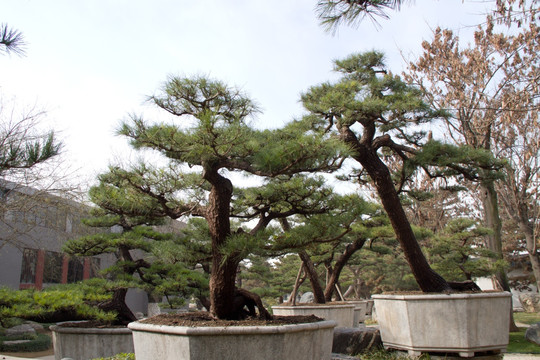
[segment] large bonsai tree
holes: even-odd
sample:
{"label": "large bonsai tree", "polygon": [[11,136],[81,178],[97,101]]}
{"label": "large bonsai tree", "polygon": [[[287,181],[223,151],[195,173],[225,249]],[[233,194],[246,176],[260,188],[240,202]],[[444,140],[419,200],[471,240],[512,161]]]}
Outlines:
{"label": "large bonsai tree", "polygon": [[[150,101],[174,117],[171,122],[150,124],[136,115],[122,125],[120,133],[131,139],[132,146],[137,149],[149,149],[161,154],[167,165],[161,167],[141,166],[128,169],[111,168],[109,183],[115,187],[126,187],[138,193],[141,206],[127,205],[121,210],[130,216],[145,216],[148,212],[173,218],[194,217],[204,218],[211,243],[211,258],[209,288],[211,313],[218,318],[231,319],[243,318],[248,313],[254,315],[256,306],[261,317],[270,317],[258,296],[236,287],[235,282],[239,263],[253,251],[264,247],[270,239],[269,223],[295,214],[325,211],[312,201],[312,195],[320,191],[319,187],[309,185],[306,174],[322,171],[333,171],[341,166],[345,147],[327,134],[314,132],[305,122],[295,121],[277,130],[257,130],[247,121],[259,111],[254,102],[238,90],[204,77],[185,78],[171,77]],[[239,184],[255,185],[250,189],[241,189]],[[254,175],[250,179],[235,174]],[[280,181],[270,181],[274,177]]]}
{"label": "large bonsai tree", "polygon": [[361,181],[373,185],[380,199],[415,278],[421,289],[426,292],[452,291],[476,285],[470,284],[449,283],[432,269],[422,252],[400,200],[400,192],[406,188],[407,182],[418,167],[426,170],[430,176],[446,176],[457,175],[477,180],[481,173],[486,173],[497,164],[486,152],[464,147],[451,146],[432,140],[426,129],[430,123],[445,114],[441,111],[435,111],[423,101],[423,93],[417,89],[404,83],[399,77],[392,74],[386,69],[383,54],[376,52],[361,53],[335,62],[335,69],[342,77],[334,83],[326,83],[310,88],[302,97],[303,104],[310,114],[306,117],[318,131],[334,134],[352,149],[351,157],[361,168],[352,174]]}

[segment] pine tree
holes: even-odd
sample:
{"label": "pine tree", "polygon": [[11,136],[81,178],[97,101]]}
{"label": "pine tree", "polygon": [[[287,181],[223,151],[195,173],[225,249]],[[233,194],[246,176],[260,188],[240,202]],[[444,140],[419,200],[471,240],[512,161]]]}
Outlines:
{"label": "pine tree", "polygon": [[[122,126],[119,132],[129,138],[134,149],[153,149],[168,161],[168,166],[157,168],[147,164],[125,170],[117,168],[110,171],[110,183],[136,192],[140,197],[139,205],[127,204],[124,209],[131,216],[145,216],[149,213],[177,218],[184,216],[203,218],[206,224],[210,241],[211,255],[209,289],[210,299],[210,310],[217,318],[236,319],[246,317],[246,305],[249,314],[255,315],[255,307],[259,308],[259,316],[270,317],[258,296],[235,286],[238,266],[249,254],[263,248],[272,231],[269,223],[295,214],[324,211],[303,195],[296,195],[295,191],[307,191],[301,186],[307,176],[297,179],[298,175],[323,171],[330,172],[340,168],[346,148],[326,134],[316,133],[305,122],[294,121],[277,130],[256,130],[248,121],[259,111],[254,102],[241,92],[220,82],[203,77],[183,78],[171,77],[159,93],[151,97],[151,101],[159,108],[173,116],[175,123],[150,124],[136,115]],[[262,185],[250,190],[240,189],[242,181],[232,177],[233,173],[254,175],[262,180]],[[319,189],[307,186],[308,193],[317,194]],[[242,201],[248,197],[251,202],[260,202],[259,207]],[[280,177],[279,183],[269,180]]]}
{"label": "pine tree", "polygon": [[[187,266],[185,255],[187,251],[186,240],[175,233],[171,222],[167,222],[163,216],[155,216],[152,212],[152,203],[140,203],[140,199],[126,187],[114,187],[107,182],[109,179],[106,173],[100,177],[100,184],[91,188],[89,192],[90,199],[98,206],[92,209],[92,217],[82,220],[85,225],[102,230],[89,235],[70,240],[64,244],[63,249],[66,253],[77,256],[95,256],[109,253],[116,257],[116,262],[104,271],[103,275],[110,280],[107,285],[112,294],[112,298],[98,304],[99,308],[106,311],[114,311],[117,315],[116,322],[126,324],[137,319],[125,303],[128,288],[140,288],[153,297],[158,298],[165,296],[173,301],[205,294],[208,282],[202,274]],[[141,211],[146,211],[146,215],[132,216],[126,214],[125,208],[136,207]]]}
{"label": "pine tree", "polygon": [[[334,194],[325,213],[307,216],[297,216],[287,222],[282,235],[278,236],[274,246],[278,248],[283,247],[294,249],[296,243],[296,252],[302,261],[305,273],[310,282],[316,303],[324,303],[332,300],[341,275],[352,256],[363,247],[366,242],[375,240],[378,227],[385,223],[385,215],[377,205],[367,202],[356,194],[344,195]],[[326,278],[325,283],[320,276],[321,268]]]}
{"label": "pine tree", "polygon": [[[369,52],[362,54],[356,54],[335,62],[335,69],[342,77],[334,83],[329,82],[310,88],[302,97],[303,105],[309,112],[305,119],[312,122],[312,126],[321,131],[331,132],[352,150],[351,159],[362,167],[357,176],[373,185],[389,218],[398,240],[414,275],[421,289],[426,292],[438,292],[461,288],[463,284],[450,284],[431,268],[422,251],[403,208],[399,195],[415,171],[420,168],[429,172],[430,176],[460,176],[475,179],[500,165],[486,152],[468,147],[458,147],[431,140],[422,126],[446,114],[442,111],[435,111],[423,101],[424,94],[417,89],[404,83],[400,78],[387,71],[382,53]],[[396,168],[396,162],[402,165]]]}

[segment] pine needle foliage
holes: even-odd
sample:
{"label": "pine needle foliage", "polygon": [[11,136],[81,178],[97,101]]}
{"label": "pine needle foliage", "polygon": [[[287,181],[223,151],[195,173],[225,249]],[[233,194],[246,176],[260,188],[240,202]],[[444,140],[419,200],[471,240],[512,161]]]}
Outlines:
{"label": "pine needle foliage", "polygon": [[[210,272],[210,292],[211,310],[217,317],[236,318],[244,316],[234,305],[236,271],[242,260],[253,254],[262,255],[269,247],[280,221],[298,214],[312,214],[326,211],[319,200],[329,196],[322,179],[317,177],[317,173],[330,173],[339,170],[350,149],[333,136],[315,131],[310,121],[305,119],[292,121],[278,129],[258,129],[251,124],[259,110],[258,105],[241,91],[220,81],[203,76],[181,77],[171,75],[164,84],[148,101],[172,116],[171,121],[154,123],[134,114],[120,126],[119,133],[127,138],[135,149],[152,151],[167,161],[167,165],[158,168],[144,162],[127,168],[112,167],[102,177],[102,205],[109,210],[115,207],[130,219],[149,216],[188,219],[185,235],[189,238],[193,250],[198,249],[203,270]],[[237,175],[244,176],[245,181],[239,180]]]}

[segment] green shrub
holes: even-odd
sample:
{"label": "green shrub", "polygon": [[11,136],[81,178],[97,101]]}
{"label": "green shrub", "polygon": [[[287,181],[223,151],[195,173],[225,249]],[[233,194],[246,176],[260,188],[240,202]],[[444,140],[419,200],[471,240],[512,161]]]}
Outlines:
{"label": "green shrub", "polygon": [[31,289],[25,290],[14,290],[6,288],[0,288],[0,325],[5,328],[13,326],[13,318],[19,318],[41,322],[54,322],[76,320],[96,319],[105,323],[114,321],[116,317],[115,313],[101,311],[96,305],[100,302],[110,299],[111,295],[104,292],[103,278],[101,283],[84,283],[56,286],[39,291]]}
{"label": "green shrub", "polygon": [[120,353],[122,354],[118,354],[112,357],[102,358],[98,358],[92,360],[135,360],[135,357],[133,353]]}
{"label": "green shrub", "polygon": [[[51,339],[48,335],[44,334],[39,334],[35,335],[6,336],[0,337],[0,351],[11,352],[34,352],[46,350],[50,348],[51,344]],[[4,341],[11,341],[14,340],[31,340],[28,342],[13,344],[5,344]]]}

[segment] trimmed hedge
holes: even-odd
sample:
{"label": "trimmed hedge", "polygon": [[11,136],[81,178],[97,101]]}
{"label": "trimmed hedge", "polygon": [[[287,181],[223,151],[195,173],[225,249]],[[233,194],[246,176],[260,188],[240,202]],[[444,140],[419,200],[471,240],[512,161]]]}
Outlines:
{"label": "trimmed hedge", "polygon": [[[51,339],[48,335],[44,334],[37,334],[35,335],[6,336],[0,336],[0,351],[9,352],[34,352],[46,350],[51,347]],[[15,340],[31,340],[23,343],[11,344],[5,344],[4,341],[12,341]]]}

